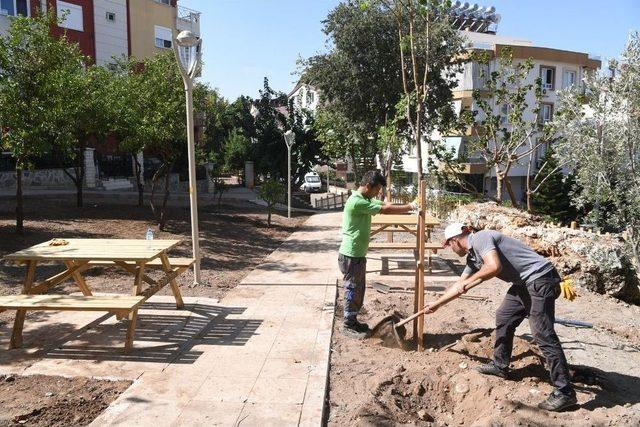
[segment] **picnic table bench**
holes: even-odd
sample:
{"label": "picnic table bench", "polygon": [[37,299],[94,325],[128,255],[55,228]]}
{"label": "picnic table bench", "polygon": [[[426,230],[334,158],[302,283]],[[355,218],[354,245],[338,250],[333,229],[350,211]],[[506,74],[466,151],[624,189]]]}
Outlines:
{"label": "picnic table bench", "polygon": [[[179,288],[175,279],[196,261],[191,258],[169,258],[167,252],[179,244],[181,240],[95,239],[54,239],[5,256],[5,260],[26,265],[26,274],[21,295],[0,297],[0,312],[9,309],[17,310],[9,348],[19,348],[22,344],[22,331],[27,310],[82,311],[103,311],[115,313],[118,318],[128,316],[129,322],[125,344],[125,352],[132,348],[138,309],[141,304],[169,283],[178,308],[183,308],[184,304]],[[98,266],[117,266],[134,275],[132,295],[93,296],[82,274],[87,269]],[[43,262],[61,262],[66,266],[65,270],[37,284],[34,284],[36,265]],[[76,296],[55,294],[41,295],[46,291],[70,278],[74,280],[83,295]],[[146,267],[163,270],[165,274],[158,280],[152,279],[144,273]],[[148,287],[143,290],[143,283],[148,283]]]}

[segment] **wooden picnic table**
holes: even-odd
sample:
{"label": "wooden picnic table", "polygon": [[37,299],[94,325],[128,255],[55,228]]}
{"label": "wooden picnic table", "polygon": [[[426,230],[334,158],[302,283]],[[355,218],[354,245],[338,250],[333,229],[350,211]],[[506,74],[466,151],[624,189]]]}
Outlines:
{"label": "wooden picnic table", "polygon": [[[372,236],[384,231],[395,231],[406,232],[417,236],[416,232],[420,215],[410,214],[379,214],[372,217],[371,228],[371,236]],[[425,231],[427,235],[427,241],[430,241],[431,231],[435,227],[441,223],[437,218],[425,215]],[[393,242],[393,238],[390,232],[389,242]]]}
{"label": "wooden picnic table", "polygon": [[[22,341],[22,331],[27,309],[88,310],[100,310],[111,311],[121,317],[128,312],[130,321],[125,348],[129,349],[132,344],[138,306],[169,283],[178,308],[183,308],[184,304],[179,288],[175,279],[195,262],[189,258],[169,259],[167,252],[180,244],[181,240],[96,239],[54,239],[5,256],[5,260],[26,265],[26,273],[21,296],[5,297],[6,301],[0,301],[0,309],[17,309],[11,341],[11,348],[21,347]],[[98,266],[117,266],[134,275],[132,296],[122,296],[94,297],[82,274],[85,270]],[[72,277],[84,297],[53,295],[37,298],[33,297],[44,292]],[[34,283],[36,265],[45,262],[61,262],[67,267],[61,272],[39,283]],[[165,272],[164,276],[157,280],[152,279],[145,274],[145,267],[159,268]],[[150,285],[143,291],[143,282]],[[56,241],[63,245],[53,245]]]}

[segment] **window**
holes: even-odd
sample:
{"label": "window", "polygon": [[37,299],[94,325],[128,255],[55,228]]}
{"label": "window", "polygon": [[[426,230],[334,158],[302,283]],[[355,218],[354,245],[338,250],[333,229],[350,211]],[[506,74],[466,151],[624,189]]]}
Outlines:
{"label": "window", "polygon": [[116,14],[113,12],[106,12],[106,20],[109,22],[115,22],[116,20]]}
{"label": "window", "polygon": [[563,88],[567,88],[572,86],[576,84],[576,71],[572,70],[565,70],[563,76]]}
{"label": "window", "polygon": [[15,16],[20,15],[25,16],[29,16],[30,3],[29,0],[0,0],[0,14],[2,15]]}
{"label": "window", "polygon": [[500,113],[500,120],[501,124],[508,125],[509,123],[509,113],[510,113],[508,104],[504,104],[501,106]]}
{"label": "window", "polygon": [[543,124],[552,120],[553,118],[553,104],[543,103],[541,105],[539,118],[539,122]]}
{"label": "window", "polygon": [[555,86],[555,68],[551,67],[540,67],[540,75],[542,82],[542,88],[549,90],[554,90]]}
{"label": "window", "polygon": [[312,105],[315,99],[315,95],[312,91],[308,90],[306,96],[307,94],[307,106]]}
{"label": "window", "polygon": [[160,26],[155,26],[155,46],[159,48],[172,48],[172,29]]}
{"label": "window", "polygon": [[154,0],[158,3],[169,5],[171,5],[171,0]]}
{"label": "window", "polygon": [[57,1],[57,16],[60,17],[65,16],[64,21],[59,25],[60,27],[77,31],[84,31],[83,22],[83,10],[82,6],[62,1]]}

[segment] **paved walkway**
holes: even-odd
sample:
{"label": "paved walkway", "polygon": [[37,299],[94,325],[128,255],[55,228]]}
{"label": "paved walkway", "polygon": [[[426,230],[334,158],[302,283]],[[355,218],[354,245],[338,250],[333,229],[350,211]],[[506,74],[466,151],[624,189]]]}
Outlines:
{"label": "paved walkway", "polygon": [[[30,350],[0,351],[0,373],[59,375],[127,379],[134,382],[92,425],[170,426],[220,425],[225,426],[317,426],[321,425],[329,364],[330,344],[338,275],[336,257],[339,235],[340,214],[322,214],[311,217],[300,231],[293,234],[237,287],[230,291],[221,302],[207,298],[185,298],[186,310],[177,310],[171,297],[155,296],[142,306],[139,314],[134,353],[126,355],[118,351],[123,342],[125,325],[112,316],[87,312],[68,312],[47,314],[25,323],[25,344]],[[10,327],[0,327],[0,346],[6,346],[10,334]]]}

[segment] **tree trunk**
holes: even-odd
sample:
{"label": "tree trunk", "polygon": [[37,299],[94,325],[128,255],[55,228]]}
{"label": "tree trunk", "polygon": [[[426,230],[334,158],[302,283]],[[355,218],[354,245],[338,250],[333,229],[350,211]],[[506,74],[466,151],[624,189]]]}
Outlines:
{"label": "tree trunk", "polygon": [[164,163],[154,174],[152,178],[152,183],[150,201],[150,205],[152,212],[153,216],[157,219],[159,215],[155,206],[155,193],[157,182],[160,178],[166,168]]}
{"label": "tree trunk", "polygon": [[503,180],[501,176],[501,173],[496,169],[496,200],[498,204],[502,204],[502,192]]}
{"label": "tree trunk", "polygon": [[24,219],[23,200],[22,181],[22,168],[16,167],[16,223],[16,232],[21,235],[24,233],[24,229],[23,225]]}
{"label": "tree trunk", "polygon": [[136,154],[132,154],[133,160],[134,160],[136,181],[138,192],[138,207],[143,207],[144,191],[144,187],[141,166]]}
{"label": "tree trunk", "polygon": [[532,198],[532,194],[530,190],[527,190],[526,196],[527,212],[532,213],[532,204],[531,200]]}
{"label": "tree trunk", "polygon": [[268,227],[271,227],[271,223],[272,207],[271,205],[268,205],[268,219],[267,221]]}
{"label": "tree trunk", "polygon": [[173,168],[173,163],[171,163],[168,168],[166,172],[165,179],[165,192],[162,205],[160,214],[159,229],[164,231],[166,223],[166,208],[170,193],[169,184],[170,186],[170,179],[171,171]]}
{"label": "tree trunk", "polygon": [[517,200],[513,191],[509,177],[508,176],[504,178],[504,180],[505,186],[512,202],[512,206],[515,207],[519,207],[519,203]]}

